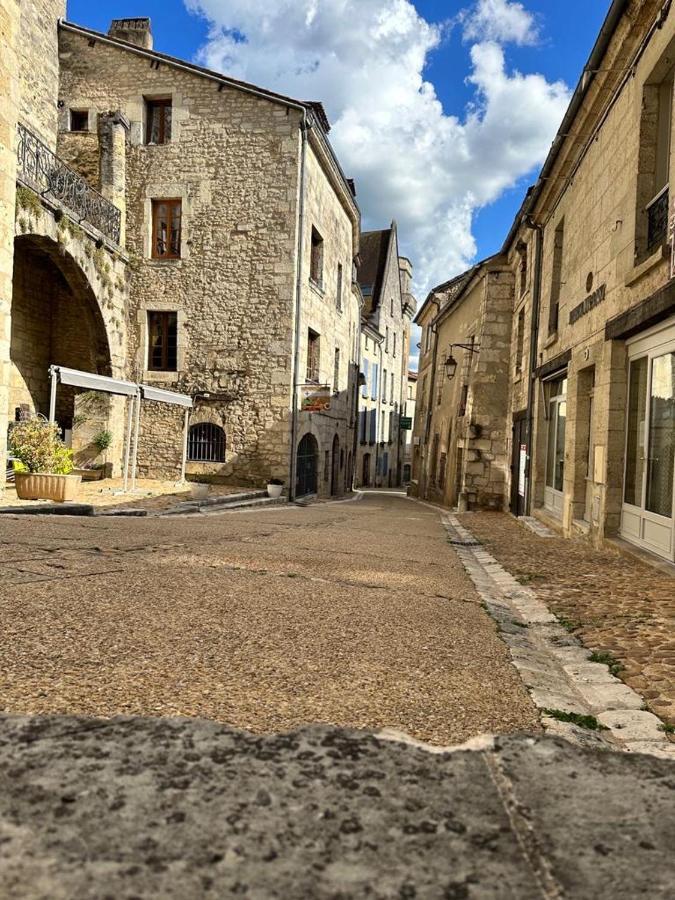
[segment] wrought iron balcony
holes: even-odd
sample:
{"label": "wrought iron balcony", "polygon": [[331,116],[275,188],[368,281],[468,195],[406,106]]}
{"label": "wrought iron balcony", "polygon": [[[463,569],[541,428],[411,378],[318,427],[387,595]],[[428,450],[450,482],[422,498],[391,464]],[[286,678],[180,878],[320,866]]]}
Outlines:
{"label": "wrought iron balcony", "polygon": [[99,193],[90,187],[86,181],[55,154],[35,135],[19,123],[17,148],[18,166],[18,177],[34,190],[42,196],[51,197],[63,204],[80,223],[85,222],[92,226],[115,243],[119,243],[120,237],[121,213],[119,209]]}
{"label": "wrought iron balcony", "polygon": [[647,217],[647,251],[653,250],[666,239],[668,226],[669,189],[667,184],[646,207]]}

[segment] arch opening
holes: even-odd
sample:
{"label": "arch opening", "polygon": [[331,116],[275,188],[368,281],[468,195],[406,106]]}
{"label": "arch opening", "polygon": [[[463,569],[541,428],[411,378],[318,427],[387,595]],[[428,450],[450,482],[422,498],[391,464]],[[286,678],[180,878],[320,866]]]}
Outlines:
{"label": "arch opening", "polygon": [[296,480],[296,496],[300,497],[317,493],[318,481],[318,466],[319,452],[317,440],[313,435],[308,433],[299,442],[297,453]]}

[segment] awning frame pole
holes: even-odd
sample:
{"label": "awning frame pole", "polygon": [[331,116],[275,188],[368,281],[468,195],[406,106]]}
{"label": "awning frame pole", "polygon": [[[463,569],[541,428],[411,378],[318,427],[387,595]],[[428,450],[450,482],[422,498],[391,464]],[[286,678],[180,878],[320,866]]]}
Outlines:
{"label": "awning frame pole", "polygon": [[132,482],[131,487],[132,493],[136,488],[137,464],[140,425],[141,397],[140,392],[136,395],[135,401],[136,405],[135,414],[134,444],[131,470],[132,468]]}
{"label": "awning frame pole", "polygon": [[188,444],[189,420],[190,409],[186,407],[184,417],[183,440],[183,448],[181,468],[180,484],[184,484],[186,479],[186,468]]}
{"label": "awning frame pole", "polygon": [[50,391],[49,418],[50,423],[55,423],[56,399],[56,395],[58,380],[58,372],[56,366],[51,366],[50,369],[51,382]]}
{"label": "awning frame pole", "polygon": [[133,421],[134,405],[137,395],[135,396],[127,397],[127,428],[124,467],[124,475],[123,490],[126,494],[128,490],[129,467],[130,461],[132,435],[133,427]]}

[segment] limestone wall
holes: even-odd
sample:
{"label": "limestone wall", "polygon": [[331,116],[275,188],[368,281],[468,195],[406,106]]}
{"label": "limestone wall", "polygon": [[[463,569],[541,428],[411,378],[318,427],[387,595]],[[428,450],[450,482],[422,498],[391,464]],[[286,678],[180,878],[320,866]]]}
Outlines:
{"label": "limestone wall", "polygon": [[[57,123],[57,99],[59,76],[58,41],[58,19],[66,16],[66,0],[24,0],[20,4],[20,36],[17,51],[19,62],[20,92],[20,119],[53,150],[56,145]],[[15,0],[5,0],[11,4]]]}

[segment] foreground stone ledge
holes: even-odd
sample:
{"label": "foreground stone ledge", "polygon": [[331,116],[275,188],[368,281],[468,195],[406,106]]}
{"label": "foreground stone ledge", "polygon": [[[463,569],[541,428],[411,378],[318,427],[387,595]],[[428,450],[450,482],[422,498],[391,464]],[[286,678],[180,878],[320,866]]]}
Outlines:
{"label": "foreground stone ledge", "polygon": [[15,898],[199,898],[204,897],[353,898],[601,898],[670,897],[675,889],[675,764],[649,756],[582,749],[555,737],[522,735],[480,739],[458,748],[430,748],[394,733],[377,735],[316,725],[283,735],[258,736],[201,719],[0,717],[0,882],[6,895]]}

